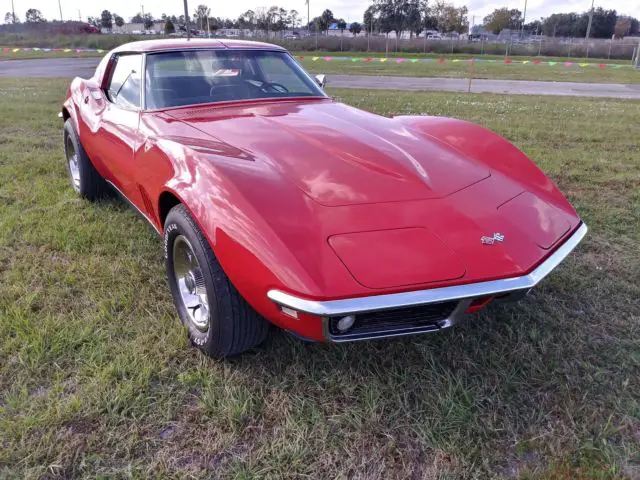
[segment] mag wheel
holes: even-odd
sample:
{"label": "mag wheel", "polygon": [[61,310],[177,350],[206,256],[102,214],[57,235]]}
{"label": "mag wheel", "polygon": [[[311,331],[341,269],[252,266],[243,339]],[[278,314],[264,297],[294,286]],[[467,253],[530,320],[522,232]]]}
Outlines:
{"label": "mag wheel", "polygon": [[107,183],[96,170],[83,148],[73,125],[71,119],[67,119],[64,125],[64,145],[66,161],[66,167],[72,186],[77,193],[89,200],[95,200],[107,195],[109,191]]}
{"label": "mag wheel", "polygon": [[184,235],[178,235],[174,240],[172,253],[174,272],[174,279],[177,285],[180,300],[187,313],[188,319],[192,326],[200,332],[207,332],[209,328],[209,305],[203,273],[196,256],[191,245]]}
{"label": "mag wheel", "polygon": [[186,327],[190,341],[206,354],[218,359],[241,353],[261,343],[265,338],[268,331],[268,323],[254,311],[234,287],[216,259],[208,242],[184,206],[179,204],[169,212],[165,224],[164,243],[168,281],[177,311],[181,321]]}

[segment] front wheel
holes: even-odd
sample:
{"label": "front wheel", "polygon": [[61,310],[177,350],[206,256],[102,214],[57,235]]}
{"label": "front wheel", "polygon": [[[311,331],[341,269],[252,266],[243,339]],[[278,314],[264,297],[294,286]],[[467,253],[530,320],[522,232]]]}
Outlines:
{"label": "front wheel", "polygon": [[92,164],[82,145],[73,125],[70,119],[66,119],[64,126],[64,131],[63,136],[67,170],[71,184],[75,191],[83,197],[92,201],[107,195],[108,193],[108,185]]}
{"label": "front wheel", "polygon": [[268,325],[240,295],[223,271],[208,242],[184,206],[179,204],[169,212],[165,225],[164,243],[165,249],[165,261],[169,284],[176,308],[181,321],[186,326],[191,342],[207,355],[218,359],[241,353],[261,343],[267,335]]}

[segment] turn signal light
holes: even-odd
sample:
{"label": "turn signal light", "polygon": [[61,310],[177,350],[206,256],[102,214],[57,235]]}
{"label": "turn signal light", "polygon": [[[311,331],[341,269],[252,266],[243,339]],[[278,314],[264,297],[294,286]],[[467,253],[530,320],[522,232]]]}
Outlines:
{"label": "turn signal light", "polygon": [[487,296],[485,297],[481,297],[474,299],[467,309],[465,313],[473,313],[477,312],[487,306],[494,298],[493,296]]}

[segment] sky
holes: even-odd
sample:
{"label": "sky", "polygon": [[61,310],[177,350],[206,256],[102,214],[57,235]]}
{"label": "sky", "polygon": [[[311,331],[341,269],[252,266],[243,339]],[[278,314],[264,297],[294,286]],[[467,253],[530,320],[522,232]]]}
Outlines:
{"label": "sky", "polygon": [[[95,2],[84,0],[60,0],[64,19],[78,19],[79,11],[84,20],[88,16],[97,16],[105,8],[122,16],[127,20],[141,10],[142,3],[144,10],[158,17],[163,13],[179,15],[184,12],[182,0],[102,0]],[[213,16],[236,18],[246,10],[277,5],[288,10],[297,9],[302,19],[306,21],[307,7],[304,0],[189,0],[189,9],[193,12],[198,4],[203,3],[211,8]],[[350,22],[357,21],[362,22],[363,11],[373,2],[369,0],[310,0],[310,10],[311,18],[319,15],[325,8],[330,8],[336,17],[341,17]],[[590,8],[591,0],[528,0],[526,19],[531,20],[556,12],[585,11]],[[470,12],[469,16],[470,24],[482,23],[482,18],[495,9],[500,7],[519,8],[522,12],[526,0],[452,0],[458,6],[467,5]],[[29,8],[38,8],[47,19],[60,19],[58,0],[13,0],[16,14],[23,21],[25,11]],[[595,0],[595,5],[640,18],[640,0]],[[4,19],[4,14],[11,10],[11,0],[0,0],[0,20]]]}

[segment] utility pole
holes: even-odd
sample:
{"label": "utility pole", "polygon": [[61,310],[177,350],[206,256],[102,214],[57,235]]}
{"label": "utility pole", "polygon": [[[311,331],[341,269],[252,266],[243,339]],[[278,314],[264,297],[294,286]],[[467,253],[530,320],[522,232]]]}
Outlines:
{"label": "utility pole", "polygon": [[306,2],[308,13],[308,20],[307,24],[308,36],[310,36],[310,0],[306,0]]}
{"label": "utility pole", "polygon": [[594,0],[592,0],[592,3],[589,15],[589,18],[587,30],[585,39],[588,40],[590,36],[590,32],[591,30],[593,17],[594,9]]}
{"label": "utility pole", "polygon": [[61,0],[58,0],[59,10],[61,21],[62,22],[64,22],[61,6]]}
{"label": "utility pole", "polygon": [[527,0],[525,0],[524,10],[523,15],[521,26],[521,33],[520,37],[522,38],[524,35],[524,27],[526,19],[527,4]]}
{"label": "utility pole", "polygon": [[78,18],[81,23],[82,21],[81,12],[79,8],[78,10]]}
{"label": "utility pole", "polygon": [[144,4],[141,4],[141,14],[144,20]]}
{"label": "utility pole", "polygon": [[[16,20],[14,4],[14,0],[11,0],[12,10],[12,22],[15,26]],[[14,26],[14,30],[15,32],[15,28]]]}
{"label": "utility pole", "polygon": [[187,40],[189,40],[191,35],[190,30],[190,26],[188,8],[188,0],[184,0],[184,7],[185,25],[187,33]]}

